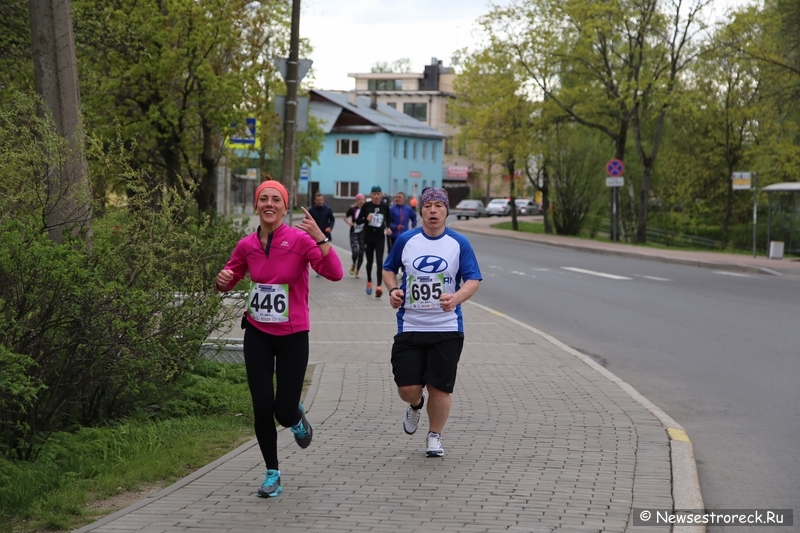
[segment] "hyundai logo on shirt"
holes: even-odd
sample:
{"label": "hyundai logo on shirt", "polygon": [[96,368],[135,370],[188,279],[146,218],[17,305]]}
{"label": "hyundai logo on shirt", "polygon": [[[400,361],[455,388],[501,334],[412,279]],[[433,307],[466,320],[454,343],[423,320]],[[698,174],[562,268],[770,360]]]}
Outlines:
{"label": "hyundai logo on shirt", "polygon": [[412,264],[417,271],[427,273],[436,273],[441,272],[447,269],[448,265],[446,260],[437,256],[428,255],[424,256],[421,256],[415,259]]}

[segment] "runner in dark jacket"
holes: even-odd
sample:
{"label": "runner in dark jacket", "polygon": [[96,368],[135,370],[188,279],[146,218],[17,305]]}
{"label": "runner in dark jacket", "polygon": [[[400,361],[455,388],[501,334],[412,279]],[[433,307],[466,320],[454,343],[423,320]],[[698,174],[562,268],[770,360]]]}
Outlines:
{"label": "runner in dark jacket", "polygon": [[389,206],[382,202],[382,192],[380,186],[373,186],[371,190],[371,201],[364,204],[356,220],[356,224],[364,224],[364,240],[366,251],[366,261],[367,279],[366,294],[372,294],[372,273],[373,259],[375,264],[377,285],[375,293],[376,297],[382,297],[382,268],[385,236],[392,232],[388,229],[389,215]]}
{"label": "runner in dark jacket", "polygon": [[317,192],[314,198],[314,205],[309,208],[308,210],[317,225],[323,232],[328,239],[331,239],[331,232],[334,226],[335,218],[332,210],[325,202],[324,196],[321,193]]}

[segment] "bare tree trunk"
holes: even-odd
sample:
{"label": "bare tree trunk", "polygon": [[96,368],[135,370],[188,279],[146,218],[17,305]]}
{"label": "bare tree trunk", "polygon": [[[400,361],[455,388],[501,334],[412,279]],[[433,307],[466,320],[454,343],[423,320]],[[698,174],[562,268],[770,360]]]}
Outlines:
{"label": "bare tree trunk", "polygon": [[653,134],[652,148],[649,155],[646,154],[642,140],[642,126],[639,119],[638,108],[634,116],[633,125],[637,151],[642,167],[642,174],[641,185],[639,193],[639,218],[636,227],[636,242],[641,243],[646,243],[647,218],[649,203],[649,196],[651,184],[651,178],[659,150],[662,136],[664,122],[666,117],[666,108],[662,108],[656,120],[655,130]]}
{"label": "bare tree trunk", "polygon": [[732,167],[728,166],[728,175],[726,191],[725,209],[724,212],[722,228],[722,248],[726,250],[729,240],[729,226],[732,213],[733,184],[730,178],[732,174]]}
{"label": "bare tree trunk", "polygon": [[547,163],[543,161],[542,176],[542,185],[541,189],[542,195],[542,209],[544,221],[544,230],[545,234],[553,234],[553,228],[550,210],[549,187],[549,174],[547,170]]}
{"label": "bare tree trunk", "polygon": [[41,97],[46,108],[40,111],[52,115],[57,133],[67,141],[68,150],[63,161],[59,161],[58,167],[49,169],[44,179],[47,197],[47,204],[44,218],[50,238],[56,242],[63,242],[65,231],[83,235],[91,242],[91,190],[84,148],[75,41],[69,0],[29,0],[35,83],[37,92]]}
{"label": "bare tree trunk", "polygon": [[519,230],[515,199],[516,195],[515,186],[516,182],[515,175],[515,159],[510,155],[506,160],[506,165],[509,177],[510,185],[510,203],[509,201],[510,212],[512,219],[512,230],[517,231]]}
{"label": "bare tree trunk", "polygon": [[214,142],[215,137],[213,128],[204,118],[201,125],[203,138],[203,150],[201,160],[202,161],[203,171],[200,177],[200,183],[195,196],[198,206],[200,212],[212,213],[216,204],[215,200],[216,168],[217,161],[215,157]]}

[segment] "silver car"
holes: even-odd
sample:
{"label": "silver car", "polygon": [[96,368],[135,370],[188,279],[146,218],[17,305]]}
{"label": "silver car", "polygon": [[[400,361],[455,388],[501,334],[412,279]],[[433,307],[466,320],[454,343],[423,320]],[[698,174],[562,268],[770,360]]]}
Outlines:
{"label": "silver car", "polygon": [[487,216],[505,216],[510,214],[510,200],[506,198],[495,198],[497,199],[492,199],[486,207]]}
{"label": "silver car", "polygon": [[459,221],[463,218],[468,219],[473,217],[476,218],[486,216],[486,208],[481,200],[465,199],[460,201],[451,212],[451,215],[456,215]]}
{"label": "silver car", "polygon": [[542,215],[541,207],[539,204],[530,199],[515,199],[517,210],[517,215]]}

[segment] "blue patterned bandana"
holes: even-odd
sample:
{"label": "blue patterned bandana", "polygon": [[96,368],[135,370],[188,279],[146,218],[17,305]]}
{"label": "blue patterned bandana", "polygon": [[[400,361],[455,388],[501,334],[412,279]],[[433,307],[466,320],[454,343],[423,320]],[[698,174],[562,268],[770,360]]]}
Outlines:
{"label": "blue patterned bandana", "polygon": [[421,191],[420,206],[421,206],[428,202],[438,201],[443,203],[447,209],[447,213],[449,216],[449,199],[447,191],[443,188],[426,187]]}

